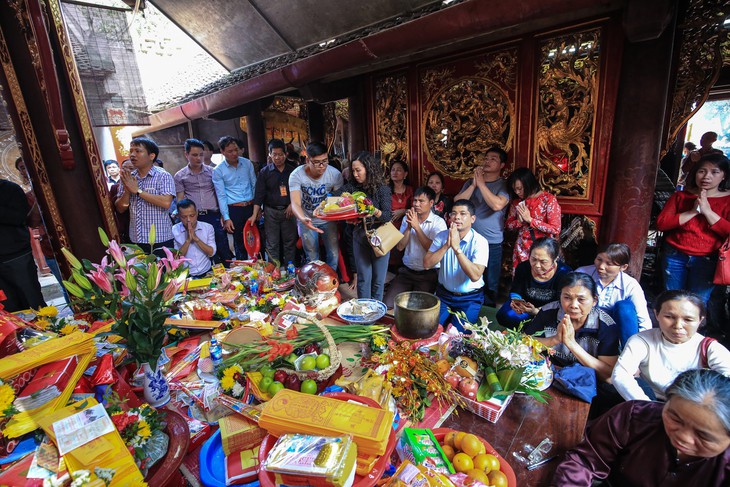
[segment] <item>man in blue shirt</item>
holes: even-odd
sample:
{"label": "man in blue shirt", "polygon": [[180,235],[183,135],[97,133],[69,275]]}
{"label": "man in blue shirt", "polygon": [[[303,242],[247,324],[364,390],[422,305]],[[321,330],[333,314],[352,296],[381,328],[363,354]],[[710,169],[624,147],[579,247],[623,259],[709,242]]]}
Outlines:
{"label": "man in blue shirt", "polygon": [[[223,221],[223,226],[226,231],[233,234],[235,254],[236,259],[245,259],[249,257],[245,248],[243,240],[243,230],[245,223],[252,215],[256,178],[253,165],[250,160],[239,156],[239,147],[234,138],[226,135],[220,139],[219,143],[221,154],[226,158],[213,170],[213,181],[219,204],[219,208]],[[224,260],[230,260],[230,251],[226,248],[218,250]]]}
{"label": "man in blue shirt", "polygon": [[489,260],[489,248],[488,241],[471,227],[476,218],[474,205],[468,200],[462,199],[454,202],[452,209],[450,227],[436,235],[429,250],[424,257],[423,264],[425,268],[431,268],[440,263],[436,295],[442,302],[438,321],[445,326],[450,322],[461,331],[464,331],[459,322],[450,316],[449,309],[453,311],[463,311],[470,322],[476,323],[484,299],[483,290],[484,282],[482,276]]}

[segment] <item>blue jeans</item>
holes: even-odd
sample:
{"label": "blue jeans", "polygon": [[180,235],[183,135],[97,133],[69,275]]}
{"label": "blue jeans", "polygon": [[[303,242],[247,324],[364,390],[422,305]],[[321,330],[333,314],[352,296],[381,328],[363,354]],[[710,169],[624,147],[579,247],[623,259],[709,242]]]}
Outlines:
{"label": "blue jeans", "polygon": [[633,302],[629,298],[615,303],[610,309],[604,309],[613,319],[619,328],[620,343],[622,349],[630,337],[639,332],[637,311]]}
{"label": "blue jeans", "polygon": [[664,248],[661,264],[665,282],[665,289],[669,290],[684,289],[691,291],[697,294],[707,303],[714,287],[713,280],[717,262],[717,256],[690,256],[667,244]]}
{"label": "blue jeans", "polygon": [[465,295],[456,295],[450,292],[439,285],[436,291],[436,295],[441,301],[439,316],[439,323],[445,327],[449,323],[453,324],[461,333],[464,329],[456,318],[449,313],[449,308],[453,311],[464,311],[469,322],[476,323],[484,300],[484,295],[482,289],[477,292]]}
{"label": "blue jeans", "polygon": [[[499,287],[499,283],[501,271],[502,257],[502,243],[493,244],[489,243],[489,255],[488,264],[484,273],[485,291],[489,291],[491,294],[487,297],[490,301],[497,298],[496,297]],[[493,305],[493,303],[489,303],[488,304]]]}
{"label": "blue jeans", "polygon": [[311,261],[320,260],[319,245],[321,236],[325,249],[325,262],[336,271],[338,266],[338,255],[339,251],[337,222],[326,222],[322,224],[316,224],[315,227],[325,231],[321,234],[298,223],[298,230],[307,261]]}
{"label": "blue jeans", "polygon": [[383,297],[385,280],[387,274],[390,252],[384,256],[380,257],[376,256],[367,240],[363,229],[359,227],[354,230],[353,243],[357,277],[357,292],[358,298],[370,298],[382,301]]}

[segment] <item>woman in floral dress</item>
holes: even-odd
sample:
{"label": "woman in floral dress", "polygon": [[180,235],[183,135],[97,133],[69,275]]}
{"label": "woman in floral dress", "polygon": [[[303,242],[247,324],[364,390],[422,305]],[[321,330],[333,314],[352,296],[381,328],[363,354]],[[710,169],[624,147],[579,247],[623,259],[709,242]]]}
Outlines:
{"label": "woman in floral dress", "polygon": [[542,237],[551,237],[558,240],[561,228],[561,209],[556,197],[552,194],[542,190],[534,174],[528,168],[517,168],[508,179],[508,187],[512,194],[508,216],[505,223],[507,229],[516,230],[518,234],[513,253],[513,273],[518,264],[529,259],[529,251],[535,239]]}

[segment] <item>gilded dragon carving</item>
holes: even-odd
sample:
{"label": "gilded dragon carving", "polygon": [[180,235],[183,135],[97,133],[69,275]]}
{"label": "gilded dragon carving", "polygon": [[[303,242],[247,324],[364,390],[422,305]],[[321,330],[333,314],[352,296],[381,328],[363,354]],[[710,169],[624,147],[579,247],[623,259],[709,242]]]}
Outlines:
{"label": "gilded dragon carving", "polygon": [[541,61],[538,74],[537,117],[535,140],[535,172],[543,187],[560,196],[587,199],[589,191],[593,134],[598,92],[598,74],[600,62],[600,28],[542,40],[540,47]]}
{"label": "gilded dragon carving", "polygon": [[375,118],[376,144],[381,154],[381,162],[384,167],[388,167],[391,161],[396,160],[404,161],[409,164],[408,100],[407,91],[407,81],[406,76],[401,74],[381,78],[375,81]]}
{"label": "gilded dragon carving", "polygon": [[723,64],[730,65],[730,31],[723,27],[723,21],[728,13],[727,0],[690,0],[684,20],[678,27],[682,36],[674,93],[671,107],[669,128],[665,151],[672,145],[679,131],[697,110],[702,106],[719,75]]}

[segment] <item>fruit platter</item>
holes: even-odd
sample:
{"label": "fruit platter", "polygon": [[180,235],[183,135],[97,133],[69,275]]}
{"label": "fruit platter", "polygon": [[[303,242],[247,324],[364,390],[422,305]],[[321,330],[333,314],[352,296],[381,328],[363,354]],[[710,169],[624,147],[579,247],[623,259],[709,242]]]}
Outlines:
{"label": "fruit platter", "polygon": [[370,199],[362,192],[349,193],[345,192],[340,197],[326,197],[314,211],[314,217],[327,221],[338,221],[355,219],[362,216],[366,216],[372,214],[375,209]]}

